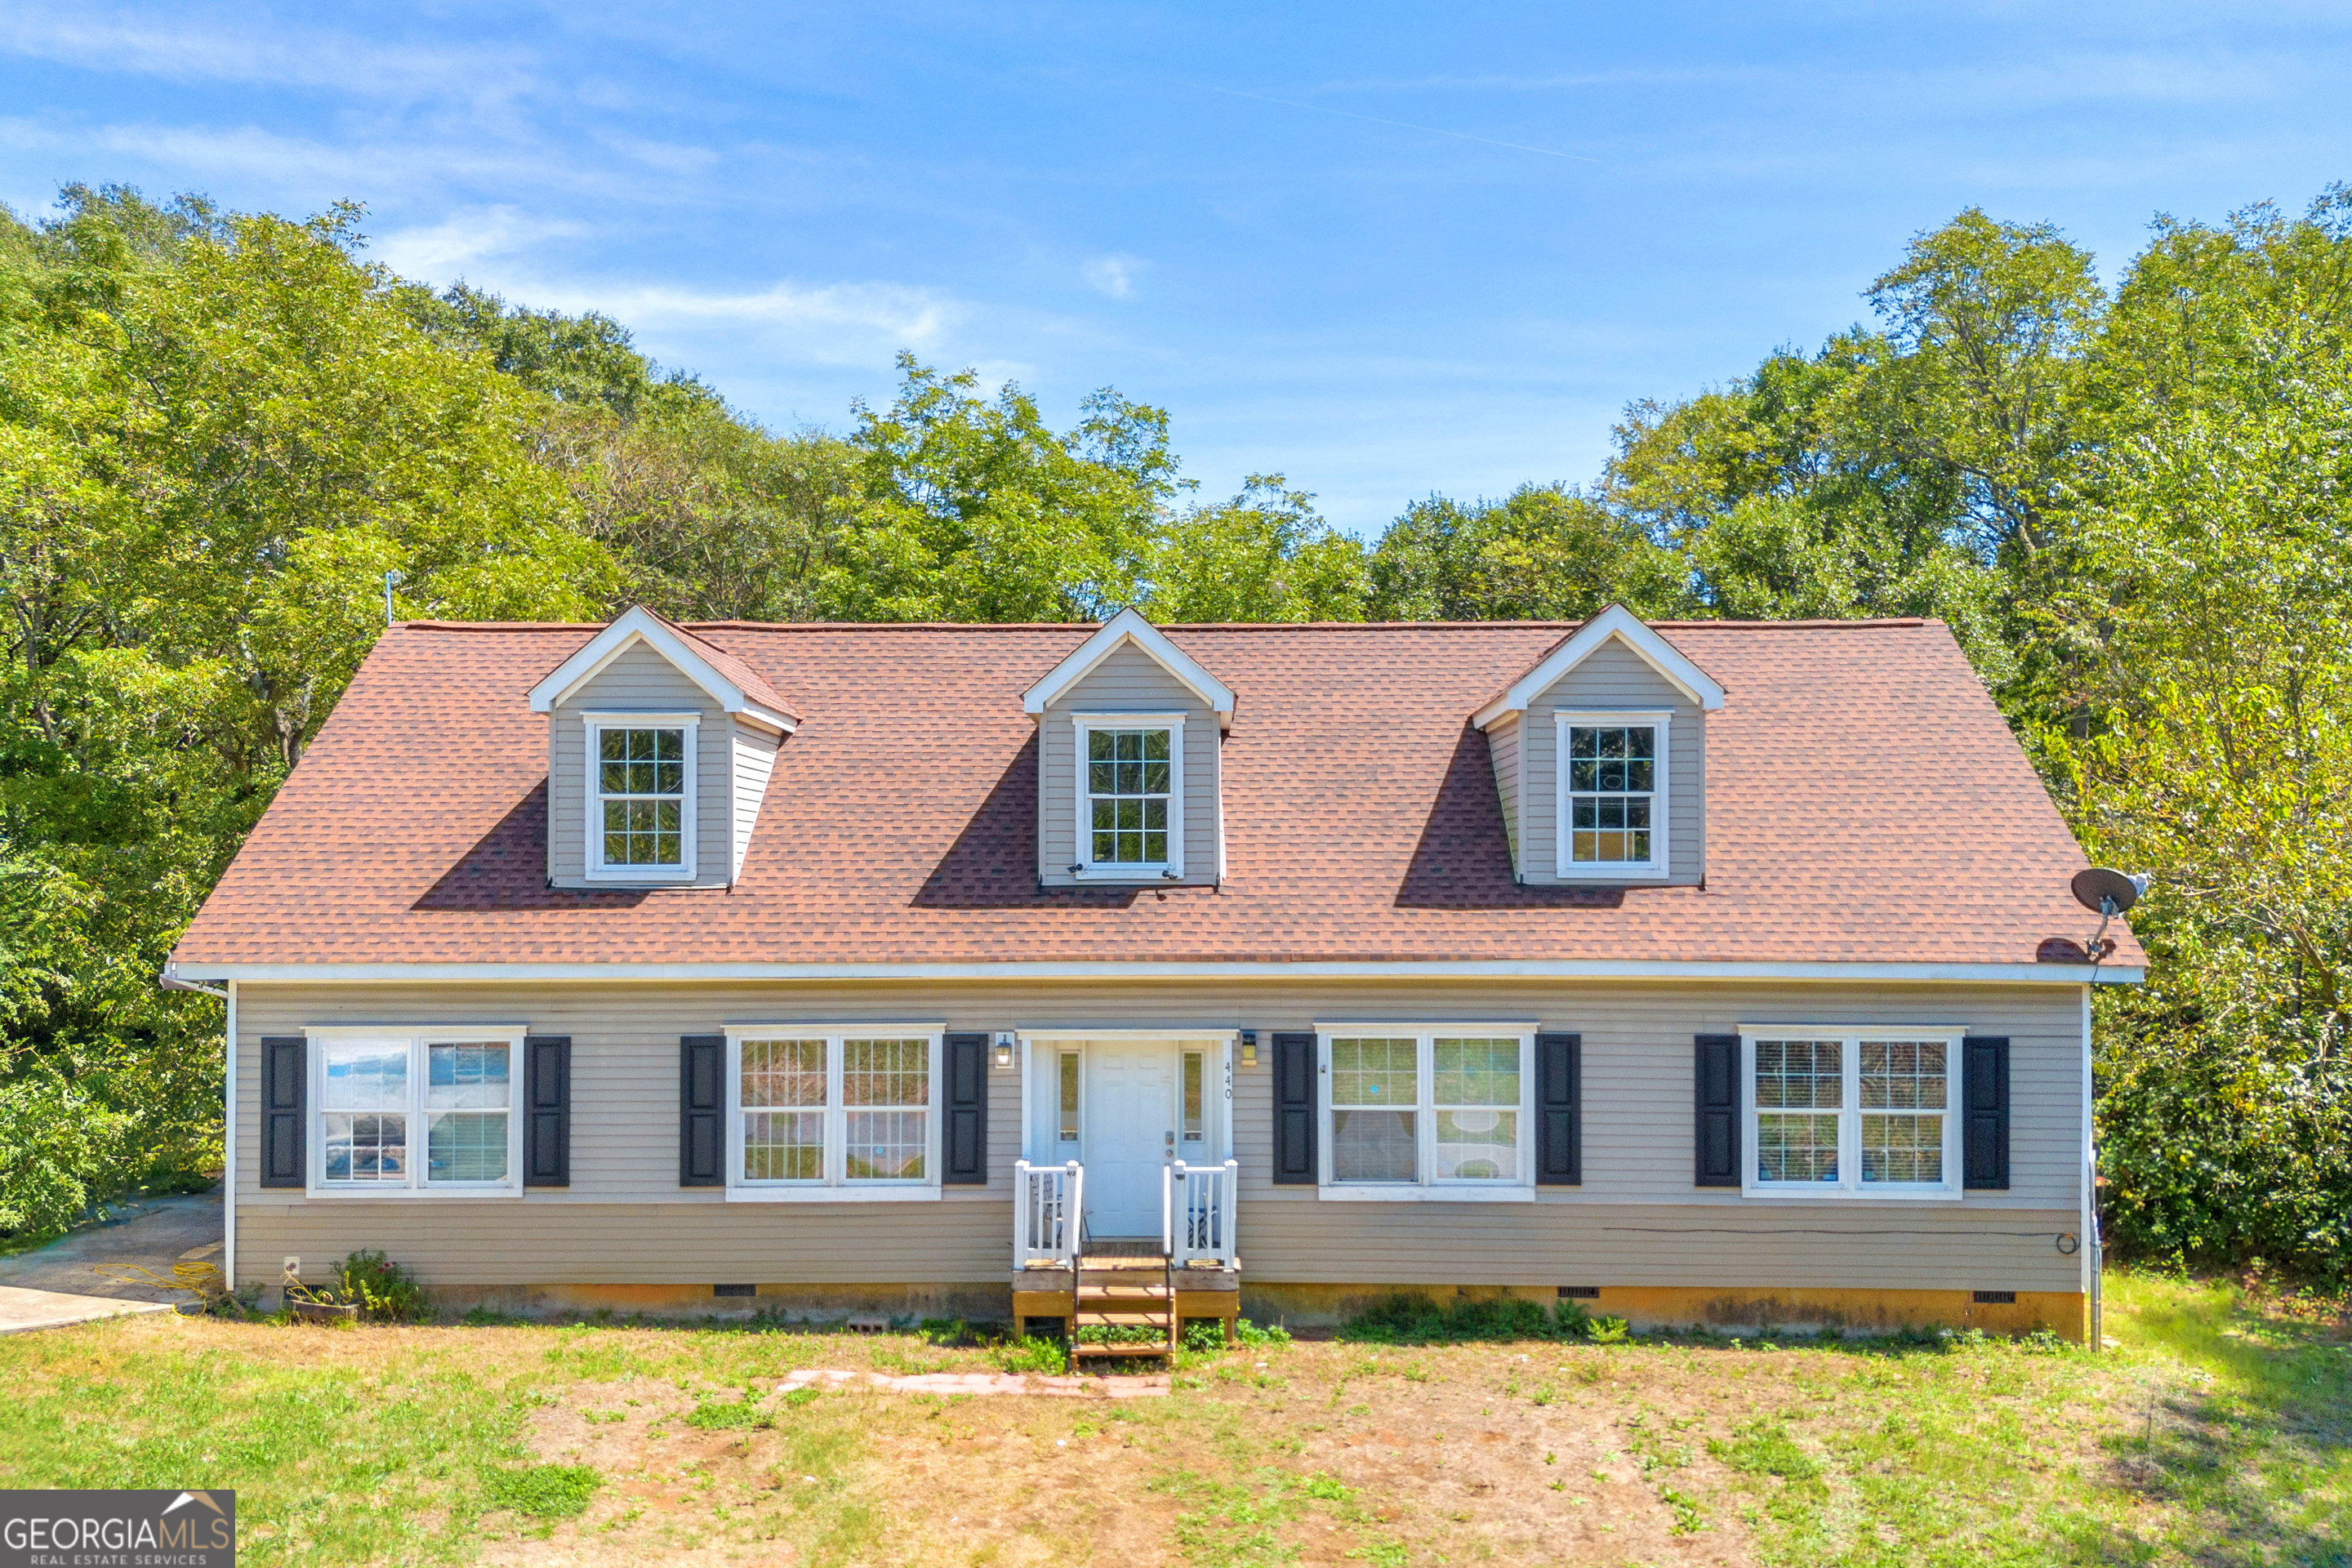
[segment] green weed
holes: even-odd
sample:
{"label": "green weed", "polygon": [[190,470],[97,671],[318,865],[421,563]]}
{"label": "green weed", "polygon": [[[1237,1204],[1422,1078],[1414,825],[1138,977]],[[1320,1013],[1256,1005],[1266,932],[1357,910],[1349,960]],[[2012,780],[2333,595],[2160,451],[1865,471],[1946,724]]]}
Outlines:
{"label": "green weed", "polygon": [[574,1517],[585,1510],[603,1482],[595,1469],[586,1466],[538,1465],[517,1469],[495,1468],[484,1471],[483,1487],[487,1508],[506,1510],[537,1518],[554,1519]]}

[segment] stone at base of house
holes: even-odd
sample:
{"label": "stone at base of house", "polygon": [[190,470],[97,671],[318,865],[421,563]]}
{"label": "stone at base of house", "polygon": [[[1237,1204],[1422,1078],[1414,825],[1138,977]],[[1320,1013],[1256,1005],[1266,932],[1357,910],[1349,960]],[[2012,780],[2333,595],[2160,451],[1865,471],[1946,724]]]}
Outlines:
{"label": "stone at base of house", "polygon": [[[1941,1328],[2007,1336],[2045,1330],[2072,1343],[2087,1341],[2087,1300],[2080,1293],[2017,1291],[2010,1302],[1979,1302],[1972,1290],[1603,1286],[1578,1301],[1591,1315],[1624,1318],[1635,1331],[1706,1331],[1729,1335],[1814,1334],[1828,1331],[1860,1336]],[[750,1283],[751,1293],[718,1294],[715,1284],[569,1284],[526,1286],[436,1286],[429,1292],[440,1310],[455,1315],[477,1309],[530,1320],[594,1316],[769,1321],[846,1327],[852,1319],[886,1319],[892,1326],[912,1329],[927,1319],[1005,1324],[1013,1319],[1014,1294],[1003,1283],[811,1285]],[[1310,1331],[1330,1330],[1367,1305],[1399,1294],[1427,1297],[1439,1303],[1517,1297],[1549,1307],[1560,1299],[1557,1287],[1244,1282],[1239,1313],[1254,1322]],[[1186,1291],[1180,1304],[1187,1317],[1224,1316],[1232,1298],[1213,1302]],[[1057,1315],[1066,1310],[1057,1296],[1048,1314],[1042,1298],[1023,1302],[1033,1314]]]}
{"label": "stone at base of house", "polygon": [[[1975,1329],[1990,1335],[2020,1335],[2044,1329],[2077,1345],[2087,1341],[2086,1298],[2081,1293],[2016,1291],[2011,1302],[1979,1302],[1970,1289],[1906,1289],[1621,1286],[1601,1285],[1596,1295],[1577,1299],[1588,1314],[1624,1319],[1635,1331],[1675,1331],[1700,1328],[1717,1334],[1815,1333],[1829,1331],[1855,1335],[1886,1334],[1907,1329]],[[1242,1290],[1242,1315],[1262,1325],[1279,1323],[1295,1330],[1328,1330],[1374,1301],[1399,1295],[1426,1297],[1440,1303],[1517,1297],[1549,1307],[1560,1298],[1558,1287],[1244,1283]]]}
{"label": "stone at base of house", "polygon": [[[447,1315],[477,1310],[527,1319],[554,1319],[608,1314],[615,1318],[755,1320],[850,1327],[853,1320],[883,1320],[891,1326],[912,1329],[926,1320],[961,1320],[973,1323],[1004,1322],[1010,1316],[1010,1293],[1003,1284],[960,1283],[925,1284],[781,1285],[744,1281],[693,1284],[579,1284],[461,1286],[437,1285],[428,1289],[436,1307]],[[739,1287],[723,1295],[717,1292],[726,1284]]]}

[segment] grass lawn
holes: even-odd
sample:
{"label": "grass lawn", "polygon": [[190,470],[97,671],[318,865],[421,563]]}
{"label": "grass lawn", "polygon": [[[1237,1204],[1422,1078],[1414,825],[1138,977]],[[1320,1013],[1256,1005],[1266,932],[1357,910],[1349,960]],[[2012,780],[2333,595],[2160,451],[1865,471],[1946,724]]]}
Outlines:
{"label": "grass lawn", "polygon": [[314,1329],[154,1317],[0,1340],[0,1487],[234,1486],[249,1562],[787,1564],[1736,1563],[2352,1563],[2352,1348],[2339,1330],[2254,1308],[2231,1287],[2117,1276],[2109,1286],[2109,1355],[1983,1344],[1531,1342],[1421,1347],[1307,1342],[1190,1358],[1168,1398],[958,1397],[777,1388],[793,1369],[990,1370],[986,1352],[933,1347],[917,1337],[596,1325]]}

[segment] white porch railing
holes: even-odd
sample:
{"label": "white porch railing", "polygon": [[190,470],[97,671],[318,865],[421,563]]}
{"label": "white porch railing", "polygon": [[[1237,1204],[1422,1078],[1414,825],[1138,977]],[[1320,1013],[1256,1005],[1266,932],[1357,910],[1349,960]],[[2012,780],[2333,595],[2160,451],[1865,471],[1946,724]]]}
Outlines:
{"label": "white porch railing", "polygon": [[1024,1160],[1015,1163],[1014,1247],[1016,1268],[1037,1263],[1074,1266],[1079,1251],[1083,1169],[1075,1160],[1064,1165],[1033,1165]]}
{"label": "white porch railing", "polygon": [[1236,1257],[1234,1224],[1237,1192],[1237,1161],[1229,1159],[1221,1165],[1188,1165],[1180,1160],[1166,1166],[1163,1185],[1163,1240],[1172,1267],[1182,1268],[1197,1263],[1225,1268],[1234,1268]]}

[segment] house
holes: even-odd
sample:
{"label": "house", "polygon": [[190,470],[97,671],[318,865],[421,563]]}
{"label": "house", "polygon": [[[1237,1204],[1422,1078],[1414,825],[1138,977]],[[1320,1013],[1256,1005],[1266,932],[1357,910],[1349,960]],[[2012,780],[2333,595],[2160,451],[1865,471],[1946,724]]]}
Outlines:
{"label": "house", "polygon": [[1319,1322],[1391,1289],[1568,1296],[1639,1324],[2048,1327],[2079,1340],[2093,1279],[2088,1042],[2091,984],[2139,980],[2145,959],[2126,931],[2095,962],[2067,883],[2084,858],[1946,626],[1933,621],[1651,625],[1613,607],[1586,623],[1154,626],[1130,611],[1102,626],[674,625],[638,608],[604,626],[410,623],[390,628],[176,950],[173,975],[230,994],[231,1272],[242,1286],[320,1279],[352,1248],[382,1248],[452,1302],[545,1309],[1066,1318],[1103,1294],[1083,1272],[1122,1260],[1138,1312]]}

